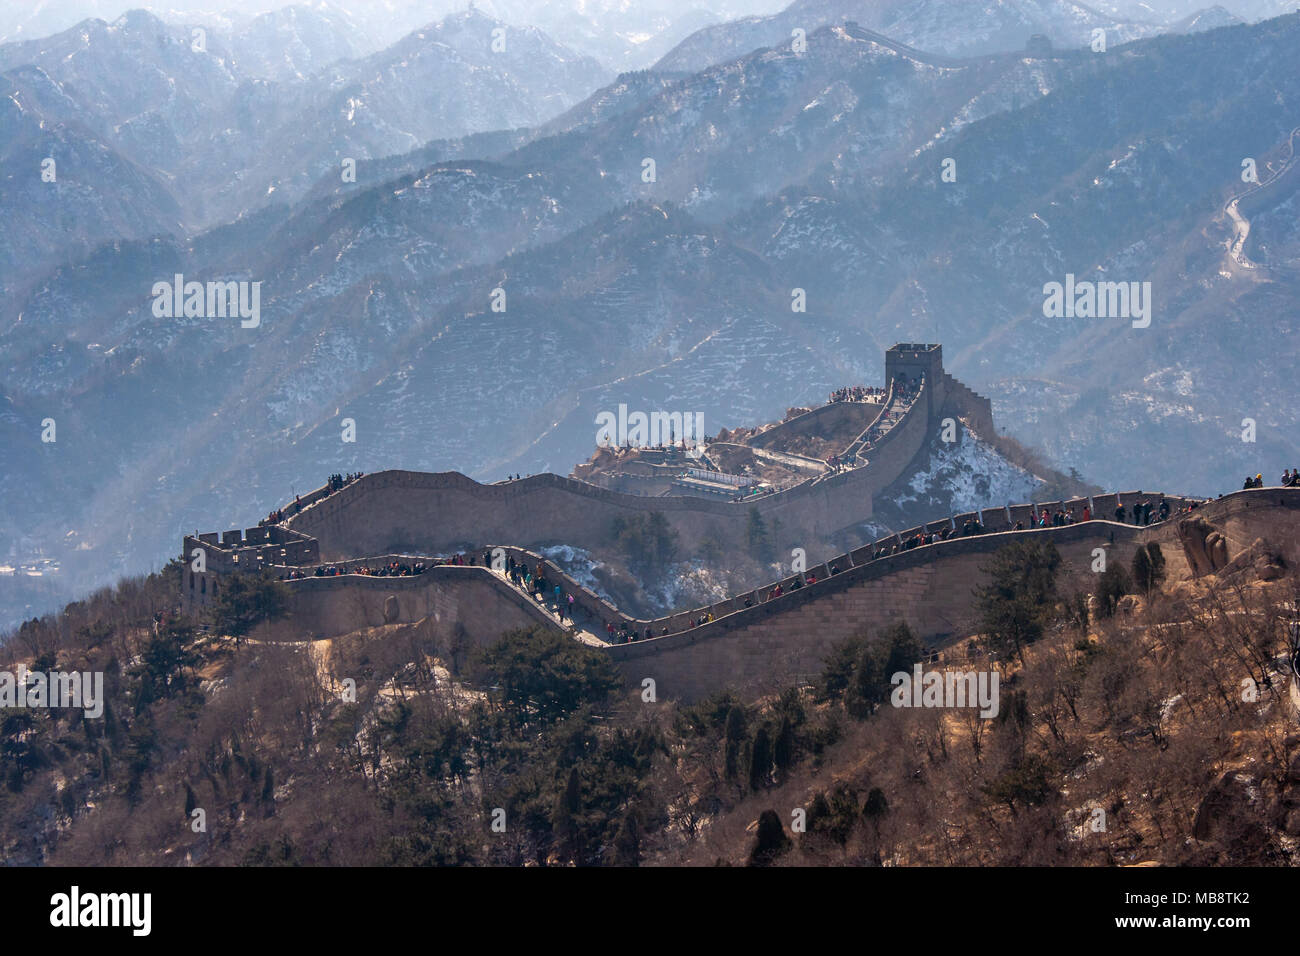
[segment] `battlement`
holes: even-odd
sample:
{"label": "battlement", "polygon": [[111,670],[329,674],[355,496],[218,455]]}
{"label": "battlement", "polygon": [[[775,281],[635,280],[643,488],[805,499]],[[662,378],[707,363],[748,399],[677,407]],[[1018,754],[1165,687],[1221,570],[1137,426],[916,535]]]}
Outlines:
{"label": "battlement", "polygon": [[187,564],[182,572],[182,604],[187,610],[211,604],[219,593],[221,576],[243,572],[257,572],[266,567],[291,567],[312,565],[320,561],[319,543],[314,537],[280,525],[265,525],[251,528],[183,536],[183,555]]}
{"label": "battlement", "polygon": [[[910,554],[932,554],[935,547],[945,554],[988,553],[995,535],[1047,531],[1057,542],[1090,541],[1099,537],[1128,539],[1161,526],[1167,530],[1169,522],[1140,526],[1110,521],[1112,509],[1141,500],[1169,503],[1169,517],[1175,520],[1210,502],[1198,498],[1139,491],[1076,498],[1069,500],[1006,505],[956,514],[880,538],[753,589],[707,605],[651,619],[633,618],[588,590],[554,562],[531,550],[511,545],[480,545],[471,551],[484,554],[483,568],[490,553],[542,570],[552,583],[559,582],[591,622],[629,628],[639,636],[648,631],[655,644],[662,638],[692,633],[691,642],[730,616],[794,594],[807,587],[822,594],[860,578],[862,568],[871,565],[875,576],[884,568],[911,567],[927,558],[905,557]],[[395,553],[331,562],[342,574],[322,579],[328,581],[351,576],[362,566],[412,560],[412,555]],[[1038,527],[1032,518],[1061,512],[1071,514],[1071,524]],[[1285,491],[1280,498],[1266,498],[1268,505],[1300,506],[1300,495]],[[960,530],[972,523],[978,527],[973,535]],[[404,578],[380,578],[375,581],[408,581]],[[695,622],[710,618],[709,624],[698,626]],[[736,626],[734,620],[720,630]]]}
{"label": "battlement", "polygon": [[886,383],[892,382],[897,375],[905,375],[911,377],[924,376],[928,381],[933,381],[943,374],[942,347],[938,344],[921,344],[899,343],[886,350]]}
{"label": "battlement", "polygon": [[1095,498],[1090,504],[1098,511],[1113,501],[1168,499],[1181,507],[1194,506],[1194,520],[1174,511],[1167,521],[1142,526],[1098,519],[1073,524],[1018,529],[1009,524],[1019,515],[1088,505],[1088,499],[985,509],[912,530],[934,531],[968,517],[983,524],[983,531],[904,548],[904,535],[889,536],[771,584],[699,608],[649,620],[629,617],[536,552],[512,546],[486,547],[495,560],[511,559],[546,576],[546,595],[531,596],[485,565],[440,566],[415,577],[385,578],[349,574],[289,582],[293,597],[293,618],[260,636],[290,640],[344,633],[369,626],[426,621],[440,640],[450,640],[461,623],[476,642],[492,641],[501,627],[541,623],[557,626],[548,593],[555,584],[574,599],[567,628],[600,636],[609,625],[636,635],[634,641],[602,647],[632,687],[652,676],[661,694],[689,701],[726,688],[759,690],[820,669],[825,654],[836,641],[903,620],[936,649],[967,635],[976,624],[971,595],[984,578],[988,556],[1010,541],[1026,538],[1052,542],[1063,556],[1062,572],[1076,589],[1090,589],[1098,548],[1113,562],[1128,563],[1136,546],[1155,541],[1163,546],[1171,575],[1192,574],[1179,542],[1185,526],[1210,522],[1223,536],[1230,554],[1244,550],[1260,535],[1273,535],[1287,563],[1300,563],[1300,490],[1272,488],[1234,493],[1216,502],[1137,492]]}

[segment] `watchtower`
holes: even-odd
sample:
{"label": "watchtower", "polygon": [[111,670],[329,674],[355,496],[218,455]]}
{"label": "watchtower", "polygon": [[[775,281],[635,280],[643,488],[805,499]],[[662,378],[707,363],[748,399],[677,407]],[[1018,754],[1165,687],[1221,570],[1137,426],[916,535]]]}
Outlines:
{"label": "watchtower", "polygon": [[898,343],[886,351],[885,379],[887,389],[898,374],[904,376],[913,383],[923,377],[924,383],[922,406],[927,417],[931,417],[942,407],[947,394],[945,373],[943,367],[941,345],[924,343]]}
{"label": "watchtower", "polygon": [[913,379],[923,375],[927,384],[932,385],[940,379],[943,374],[942,349],[940,344],[923,344],[901,343],[893,346],[887,350],[885,374],[887,384],[893,381],[895,375],[902,374]]}

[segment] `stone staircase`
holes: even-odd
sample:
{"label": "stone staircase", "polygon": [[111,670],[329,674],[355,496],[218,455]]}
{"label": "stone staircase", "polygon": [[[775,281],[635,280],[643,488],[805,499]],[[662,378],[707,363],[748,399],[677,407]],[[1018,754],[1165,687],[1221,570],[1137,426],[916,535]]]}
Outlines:
{"label": "stone staircase", "polygon": [[845,450],[840,456],[840,459],[853,465],[866,464],[865,454],[897,425],[922,396],[920,392],[910,401],[905,402],[900,397],[895,395],[894,388],[891,382],[890,391],[884,409],[878,418],[861,433]]}

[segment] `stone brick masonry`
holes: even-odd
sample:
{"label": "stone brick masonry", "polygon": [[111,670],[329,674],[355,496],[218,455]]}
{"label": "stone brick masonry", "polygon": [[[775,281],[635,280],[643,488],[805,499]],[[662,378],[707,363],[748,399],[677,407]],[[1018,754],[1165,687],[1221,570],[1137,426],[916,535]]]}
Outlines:
{"label": "stone brick masonry", "polygon": [[[745,608],[739,597],[714,605],[715,622],[665,635],[603,648],[636,692],[647,677],[654,680],[658,697],[692,700],[728,687],[749,694],[775,689],[818,672],[830,647],[847,637],[879,630],[903,620],[933,647],[970,635],[974,626],[973,592],[985,579],[983,568],[994,551],[1015,539],[1051,540],[1064,557],[1060,589],[1092,591],[1095,550],[1104,551],[1107,562],[1130,562],[1135,547],[1148,541],[1160,542],[1173,577],[1188,573],[1173,521],[1142,528],[1105,521],[951,539],[856,565],[809,586]],[[553,621],[546,612],[487,567],[439,567],[413,578],[377,578],[352,575],[290,582],[294,615],[261,633],[266,638],[301,639],[339,634],[383,623],[424,622],[441,646],[457,650],[493,641],[503,630]],[[1291,562],[1300,562],[1300,489],[1242,491],[1199,507],[1195,513],[1221,529],[1234,555],[1263,535]],[[657,633],[666,622],[679,626],[687,612],[651,622],[627,618],[547,563],[546,573],[579,597],[593,626],[607,619]],[[542,560],[520,549],[510,549],[518,561]],[[760,600],[768,589],[749,593]]]}

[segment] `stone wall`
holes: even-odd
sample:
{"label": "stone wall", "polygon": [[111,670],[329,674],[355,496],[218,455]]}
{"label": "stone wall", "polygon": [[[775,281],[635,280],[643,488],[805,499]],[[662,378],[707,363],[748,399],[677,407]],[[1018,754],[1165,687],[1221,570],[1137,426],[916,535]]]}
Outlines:
{"label": "stone wall", "polygon": [[[543,560],[546,575],[578,599],[578,625],[600,633],[606,620],[630,625],[640,637],[647,626],[655,636],[665,627],[675,633],[604,648],[632,686],[652,676],[663,695],[689,699],[727,687],[753,691],[766,681],[786,682],[818,671],[829,647],[843,638],[905,620],[923,639],[939,645],[970,632],[972,591],[982,580],[987,556],[1013,538],[1026,535],[1054,541],[1064,556],[1063,585],[1091,588],[1090,567],[1093,548],[1107,549],[1111,560],[1128,561],[1141,529],[1096,521],[1087,525],[952,539],[847,568],[832,577],[825,565],[813,568],[818,583],[794,590],[792,577],[785,580],[786,594],[766,601],[767,588],[713,604],[714,622],[685,630],[688,617],[699,616],[697,610],[650,621],[630,619],[535,554],[517,548],[503,549],[530,568]],[[291,616],[259,633],[265,639],[303,639],[333,636],[366,627],[428,619],[435,634],[451,636],[459,623],[471,644],[493,640],[504,630],[538,623],[555,626],[549,615],[496,574],[481,566],[437,566],[418,576],[393,578],[346,575],[290,581]]]}
{"label": "stone wall", "polygon": [[945,391],[945,401],[938,417],[943,417],[950,414],[966,421],[971,430],[991,442],[996,435],[992,412],[991,400],[975,392],[946,373],[942,375]]}
{"label": "stone wall", "polygon": [[[818,673],[829,647],[848,636],[878,631],[901,619],[934,647],[964,637],[974,629],[973,590],[986,579],[983,569],[992,553],[1014,539],[1053,541],[1064,559],[1060,580],[1061,592],[1092,591],[1096,580],[1091,568],[1096,548],[1105,552],[1107,563],[1131,563],[1134,548],[1151,540],[1161,544],[1172,578],[1188,574],[1174,519],[1148,528],[1099,520],[1060,527],[953,538],[871,561],[872,544],[834,559],[841,572],[832,576],[826,564],[810,567],[818,581],[795,591],[793,575],[782,582],[786,594],[769,600],[771,585],[694,610],[651,621],[630,619],[533,552],[511,547],[501,549],[532,569],[540,560],[548,577],[576,596],[578,626],[601,634],[605,622],[626,623],[640,636],[648,626],[653,638],[604,648],[634,690],[651,677],[660,696],[691,700],[728,687],[755,694]],[[411,578],[377,578],[352,575],[290,582],[294,616],[265,635],[282,639],[327,636],[378,624],[428,620],[434,632],[450,641],[460,627],[459,641],[477,644],[493,640],[504,630],[553,621],[547,613],[486,567],[438,567]],[[1232,558],[1263,536],[1280,549],[1289,563],[1300,562],[1300,490],[1265,489],[1238,493],[1195,510],[1226,537]],[[711,610],[716,620],[690,629],[687,621]],[[983,511],[986,526],[993,527],[994,511],[1006,522],[1005,508]],[[947,520],[926,526],[934,531]],[[1081,508],[1084,498],[1068,504]]]}
{"label": "stone wall", "polygon": [[[1227,546],[1227,557],[1231,560],[1250,547],[1256,539],[1262,539],[1280,554],[1290,567],[1300,567],[1300,489],[1284,489],[1280,487],[1238,491],[1198,508],[1192,515],[1202,517],[1224,536]],[[1176,521],[1172,520],[1157,528],[1151,528],[1151,538],[1160,542],[1171,574],[1190,576],[1191,572],[1175,531]]]}
{"label": "stone wall", "polygon": [[648,641],[612,646],[608,651],[633,690],[646,678],[654,678],[658,695],[691,701],[729,687],[746,694],[762,693],[819,673],[829,648],[841,640],[862,633],[875,634],[897,621],[904,621],[927,643],[936,647],[964,637],[974,630],[973,590],[986,580],[983,569],[993,552],[1017,537],[1054,541],[1064,560],[1059,583],[1063,591],[1092,589],[1096,582],[1091,570],[1094,548],[1104,549],[1108,561],[1129,562],[1142,531],[1135,527],[1096,522],[1084,525],[952,539],[877,560],[762,604],[697,629]]}
{"label": "stone wall", "polygon": [[493,643],[507,630],[555,623],[542,609],[482,567],[439,566],[412,577],[379,577],[354,574],[287,581],[289,604],[287,617],[258,627],[249,637],[264,640],[306,640],[335,636],[387,624],[423,623],[441,646],[464,650]]}
{"label": "stone wall", "polygon": [[854,402],[834,402],[818,407],[772,427],[747,441],[751,447],[766,449],[797,436],[815,436],[843,428],[847,425],[852,426],[855,436],[868,428],[879,416],[884,407],[882,403]]}
{"label": "stone wall", "polygon": [[[213,604],[220,590],[222,577],[241,571],[260,571],[263,567],[312,565],[320,560],[319,544],[313,537],[279,526],[261,526],[240,531],[236,529],[220,533],[207,533],[196,536],[188,535],[183,537],[182,606],[187,612]],[[195,570],[196,552],[201,552],[204,571]]]}
{"label": "stone wall", "polygon": [[[286,505],[287,527],[318,542],[317,560],[340,560],[360,554],[406,551],[431,554],[465,550],[496,539],[532,549],[560,543],[596,552],[610,546],[613,519],[657,511],[664,514],[677,533],[684,552],[692,553],[708,539],[725,550],[746,551],[750,509],[757,509],[773,534],[773,545],[782,553],[801,547],[813,562],[831,558],[835,542],[873,516],[873,498],[905,472],[938,425],[937,411],[966,414],[983,423],[989,403],[942,372],[942,353],[938,346],[901,345],[886,352],[886,373],[926,374],[926,382],[918,401],[869,452],[867,466],[809,479],[784,491],[740,502],[690,495],[649,496],[661,489],[654,479],[632,479],[630,494],[551,474],[484,486],[456,472],[432,474],[390,470],[369,474],[330,495],[325,487],[304,495],[300,505]],[[771,442],[773,432],[801,432],[844,417],[861,416],[863,429],[880,414],[880,406],[864,403],[832,403],[771,429],[757,444]],[[301,563],[301,555],[284,555],[286,563]]]}
{"label": "stone wall", "polygon": [[[484,486],[458,473],[429,474],[399,471],[372,473],[290,516],[288,526],[319,540],[323,559],[339,559],[356,554],[398,550],[439,553],[473,547],[486,540],[509,540],[527,548],[564,543],[593,551],[609,544],[613,518],[652,511],[664,512],[688,554],[709,538],[725,549],[745,549],[750,508],[757,508],[770,528],[780,527],[777,548],[802,547],[814,561],[830,557],[833,537],[872,518],[874,496],[903,474],[937,425],[933,412],[941,407],[986,409],[987,402],[965,389],[948,402],[950,377],[943,374],[939,347],[891,349],[886,356],[886,369],[928,376],[915,406],[868,452],[868,466],[809,479],[785,491],[739,502],[684,495],[649,497],[602,488],[584,481],[548,474]],[[863,429],[880,414],[880,406],[864,403],[832,403],[771,429],[757,444],[773,441],[772,433],[799,433],[845,417],[861,416]]]}
{"label": "stone wall", "polygon": [[870,519],[872,496],[889,482],[885,471],[903,465],[914,455],[925,435],[925,422],[907,416],[885,439],[873,466],[802,484],[789,491],[738,503],[693,496],[645,497],[630,495],[553,475],[541,475],[497,485],[482,485],[457,473],[428,474],[392,471],[370,474],[289,520],[292,528],[318,539],[322,560],[336,560],[361,554],[401,551],[442,553],[480,546],[483,541],[509,540],[530,548],[561,543],[594,551],[610,544],[613,519],[661,511],[677,532],[685,552],[691,553],[708,537],[726,549],[744,549],[750,508],[756,508],[771,528],[778,521],[783,532],[777,547],[803,546],[814,557],[831,553],[830,537],[839,530]]}

